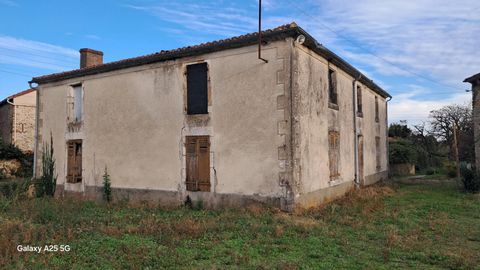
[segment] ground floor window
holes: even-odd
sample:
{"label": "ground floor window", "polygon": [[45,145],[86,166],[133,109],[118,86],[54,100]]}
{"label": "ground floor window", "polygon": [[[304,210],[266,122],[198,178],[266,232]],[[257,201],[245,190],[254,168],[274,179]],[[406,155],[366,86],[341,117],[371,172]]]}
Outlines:
{"label": "ground floor window", "polygon": [[376,155],[376,169],[379,170],[381,169],[381,156],[380,141],[380,137],[378,136],[375,137]]}
{"label": "ground floor window", "polygon": [[67,175],[66,179],[68,183],[77,183],[82,181],[82,140],[71,140],[67,142]]}
{"label": "ground floor window", "polygon": [[186,189],[189,191],[200,191],[209,192],[210,190],[210,140],[209,136],[187,136],[185,144],[186,152]]}
{"label": "ground floor window", "polygon": [[340,139],[340,135],[338,131],[330,130],[328,133],[328,140],[329,146],[328,151],[329,159],[329,163],[330,179],[333,180],[337,179],[339,176],[339,172],[340,150],[340,145],[339,147]]}

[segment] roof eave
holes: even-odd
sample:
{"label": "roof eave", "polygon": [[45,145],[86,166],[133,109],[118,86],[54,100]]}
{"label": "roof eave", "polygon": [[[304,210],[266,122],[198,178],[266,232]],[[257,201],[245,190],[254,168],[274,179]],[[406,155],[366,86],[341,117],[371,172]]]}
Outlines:
{"label": "roof eave", "polygon": [[339,56],[319,43],[310,35],[304,30],[300,27],[298,27],[298,32],[306,37],[306,42],[303,44],[308,47],[320,55],[346,72],[350,75],[355,78],[359,78],[360,77],[359,81],[371,88],[385,98],[392,98],[392,96],[387,92],[354,67],[344,60]]}

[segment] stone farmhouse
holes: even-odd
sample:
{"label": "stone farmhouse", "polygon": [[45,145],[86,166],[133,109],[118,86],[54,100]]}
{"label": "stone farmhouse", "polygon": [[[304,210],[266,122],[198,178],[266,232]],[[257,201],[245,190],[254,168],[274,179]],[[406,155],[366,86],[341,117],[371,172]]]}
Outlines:
{"label": "stone farmhouse", "polygon": [[266,61],[257,58],[259,34],[255,33],[103,64],[103,52],[81,48],[80,69],[33,78],[30,83],[38,89],[36,175],[40,173],[41,142],[49,141],[52,134],[57,164],[58,182],[57,192],[93,199],[101,198],[103,168],[108,167],[114,197],[154,201],[162,204],[181,205],[188,199],[198,201],[209,207],[241,206],[251,202],[263,202],[287,210],[318,205],[343,194],[357,186],[366,186],[388,177],[387,150],[387,100],[390,95],[352,66],[322,45],[295,23],[263,31],[262,56]]}
{"label": "stone farmhouse", "polygon": [[0,134],[3,142],[9,144],[13,144],[26,153],[33,153],[35,136],[35,122],[36,100],[36,91],[33,89],[29,89],[8,97],[1,101],[0,102]]}

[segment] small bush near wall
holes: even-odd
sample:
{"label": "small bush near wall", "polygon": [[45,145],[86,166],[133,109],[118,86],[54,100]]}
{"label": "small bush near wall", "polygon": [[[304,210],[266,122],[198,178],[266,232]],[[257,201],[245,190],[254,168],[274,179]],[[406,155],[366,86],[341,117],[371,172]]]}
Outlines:
{"label": "small bush near wall", "polygon": [[0,181],[0,196],[2,196],[8,199],[15,199],[28,196],[27,195],[27,191],[30,185],[30,181],[27,179],[16,179],[18,180],[14,180]]}
{"label": "small bush near wall", "polygon": [[[3,160],[6,167],[2,174],[0,178],[6,178],[19,177],[24,178],[32,176],[33,164],[33,153],[26,153],[22,152],[19,148],[15,146],[10,144],[6,144],[0,140],[0,160]],[[8,169],[12,166],[8,165],[14,163],[19,163],[19,167],[10,170]]]}
{"label": "small bush near wall", "polygon": [[108,174],[107,167],[105,167],[105,169],[103,177],[103,199],[108,202],[109,202],[112,200],[110,175]]}
{"label": "small bush near wall", "polygon": [[36,184],[36,192],[38,197],[49,196],[53,197],[55,192],[56,186],[57,176],[55,172],[55,162],[53,144],[53,139],[51,135],[50,143],[45,143],[43,148],[42,157],[42,175],[38,180]]}

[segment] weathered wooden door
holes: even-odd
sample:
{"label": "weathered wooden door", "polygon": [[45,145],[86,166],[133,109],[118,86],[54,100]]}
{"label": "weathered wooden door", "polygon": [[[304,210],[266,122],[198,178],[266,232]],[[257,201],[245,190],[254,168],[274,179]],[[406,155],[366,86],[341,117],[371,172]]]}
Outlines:
{"label": "weathered wooden door", "polygon": [[360,183],[363,183],[364,173],[364,148],[363,137],[362,135],[358,135],[358,178]]}
{"label": "weathered wooden door", "polygon": [[186,189],[189,191],[201,191],[210,192],[210,145],[209,136],[187,136],[185,145],[186,151]]}
{"label": "weathered wooden door", "polygon": [[67,182],[72,183],[82,182],[82,140],[72,140],[67,142]]}

